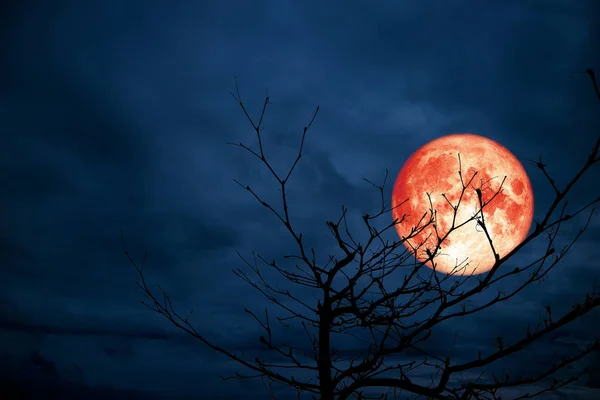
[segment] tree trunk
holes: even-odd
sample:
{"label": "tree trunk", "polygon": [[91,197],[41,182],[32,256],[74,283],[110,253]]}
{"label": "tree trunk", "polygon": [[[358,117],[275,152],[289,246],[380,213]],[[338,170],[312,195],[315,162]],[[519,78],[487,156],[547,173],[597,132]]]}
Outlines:
{"label": "tree trunk", "polygon": [[332,364],[330,352],[330,328],[332,320],[331,319],[331,305],[327,297],[320,308],[319,341],[318,367],[319,375],[319,380],[321,395],[321,400],[333,400],[334,389],[332,385],[332,378],[331,376]]}

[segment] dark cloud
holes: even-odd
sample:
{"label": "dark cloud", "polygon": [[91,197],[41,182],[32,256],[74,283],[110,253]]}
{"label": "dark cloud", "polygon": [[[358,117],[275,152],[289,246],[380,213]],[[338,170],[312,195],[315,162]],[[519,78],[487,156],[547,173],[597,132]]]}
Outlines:
{"label": "dark cloud", "polygon": [[[0,351],[19,367],[21,386],[50,385],[60,394],[70,390],[81,398],[178,398],[200,393],[206,398],[238,398],[240,393],[264,395],[260,382],[223,382],[218,377],[236,372],[237,366],[168,325],[168,321],[139,304],[144,295],[134,286],[137,275],[122,253],[120,232],[123,228],[127,248],[137,262],[148,251],[146,270],[149,286],[161,285],[184,311],[193,308],[195,325],[210,338],[239,352],[269,357],[259,343],[260,329],[243,308],[259,312],[270,303],[230,272],[244,265],[236,252],[251,258],[253,250],[271,261],[298,250],[282,223],[232,179],[250,186],[263,199],[281,209],[279,186],[256,157],[226,142],[244,143],[257,150],[256,134],[231,95],[237,76],[245,107],[255,119],[259,115],[266,89],[271,99],[261,133],[265,150],[274,168],[283,175],[295,157],[303,130],[318,105],[321,111],[307,134],[303,155],[288,186],[292,222],[323,262],[336,247],[324,221],[338,218],[342,205],[347,206],[352,230],[361,233],[361,214],[378,210],[378,192],[361,178],[381,183],[386,167],[390,173],[384,197],[389,200],[394,177],[408,156],[422,144],[445,133],[470,132],[486,135],[508,147],[523,163],[533,183],[538,219],[552,200],[554,191],[529,161],[542,153],[555,180],[563,186],[585,159],[600,125],[588,77],[574,72],[598,66],[593,41],[595,1],[381,2],[375,5],[357,1],[332,2],[238,1],[164,3],[156,1],[82,3],[65,1],[7,2],[0,13],[0,73],[0,269]],[[457,360],[493,348],[496,335],[513,336],[548,304],[563,310],[582,297],[597,274],[597,220],[545,283],[529,288],[511,302],[477,317],[447,323],[423,345],[431,352],[445,353],[457,334]],[[543,367],[551,350],[572,351],[596,331],[596,312],[531,350],[494,367],[522,373],[524,366]],[[597,168],[576,187],[569,204],[573,208],[597,196]],[[542,239],[529,245],[510,264],[511,268],[536,256],[545,247]],[[592,398],[597,376],[565,393],[572,398]],[[281,339],[306,346],[301,327],[274,330]],[[564,227],[559,243],[565,245],[584,220],[578,217]],[[361,352],[358,342],[340,338],[339,349]],[[313,302],[313,292],[291,287],[300,298]],[[581,365],[593,367],[599,362],[594,354]],[[272,270],[264,275],[278,284],[283,283]],[[54,374],[38,377],[41,364]],[[501,288],[511,288],[518,282],[509,279]]]}

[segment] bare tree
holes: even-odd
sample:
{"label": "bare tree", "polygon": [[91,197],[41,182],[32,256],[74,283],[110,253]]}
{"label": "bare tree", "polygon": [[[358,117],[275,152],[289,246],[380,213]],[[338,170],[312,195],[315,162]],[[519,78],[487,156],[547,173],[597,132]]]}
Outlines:
{"label": "bare tree", "polygon": [[[268,310],[264,309],[264,318],[250,310],[245,309],[265,331],[259,340],[264,348],[286,362],[269,362],[259,358],[248,359],[209,341],[183,316],[174,309],[169,295],[163,291],[157,296],[149,289],[143,274],[143,266],[138,266],[124,248],[125,253],[139,274],[138,284],[149,301],[144,305],[165,317],[178,328],[245,367],[252,373],[223,379],[262,378],[268,388],[278,384],[296,389],[298,394],[326,400],[385,398],[401,395],[432,399],[497,399],[505,388],[537,384],[538,389],[518,398],[527,398],[558,389],[579,379],[586,371],[579,371],[566,379],[553,378],[557,372],[600,347],[598,338],[579,352],[565,358],[558,358],[544,370],[528,376],[495,376],[485,371],[496,362],[521,351],[600,305],[600,296],[595,287],[561,316],[553,315],[549,306],[541,307],[543,321],[532,322],[516,341],[496,337],[496,348],[485,355],[480,352],[469,361],[453,362],[452,348],[445,354],[433,354],[422,347],[442,322],[481,312],[512,298],[530,285],[542,281],[565,256],[587,228],[600,195],[572,212],[567,212],[567,199],[575,184],[599,161],[600,137],[596,142],[580,169],[564,188],[560,188],[550,176],[541,158],[534,163],[547,179],[555,194],[554,200],[529,236],[503,258],[496,254],[491,237],[487,236],[496,261],[490,271],[479,275],[442,274],[435,271],[435,260],[445,239],[451,232],[472,221],[487,233],[484,210],[502,189],[502,185],[490,198],[484,198],[474,179],[461,176],[462,192],[476,191],[479,201],[478,211],[467,221],[456,221],[447,234],[436,233],[434,248],[427,247],[427,260],[416,261],[415,252],[422,250],[422,244],[409,251],[404,243],[432,225],[435,229],[436,215],[433,205],[409,235],[392,241],[384,239],[384,233],[405,222],[403,217],[384,224],[374,222],[391,211],[384,200],[384,185],[373,185],[381,197],[381,207],[375,214],[361,217],[368,239],[358,242],[348,226],[347,209],[343,207],[338,219],[326,223],[339,252],[328,257],[328,262],[319,264],[314,248],[308,248],[302,234],[295,229],[290,215],[286,186],[301,158],[306,135],[319,111],[318,107],[302,133],[298,154],[285,174],[278,174],[264,153],[261,125],[270,100],[266,97],[257,123],[251,118],[244,105],[236,82],[236,92],[232,94],[256,133],[258,150],[241,143],[234,144],[257,158],[279,183],[281,203],[278,208],[266,202],[249,186],[237,183],[280,221],[295,243],[296,253],[285,256],[283,262],[269,261],[256,255],[250,260],[239,254],[248,269],[237,269],[233,272],[273,303],[273,307],[284,313],[275,319],[285,327],[295,323],[304,330],[307,345],[289,344],[275,337]],[[547,238],[545,249],[533,262],[514,268],[506,263],[540,235]],[[300,296],[267,281],[263,269],[274,270],[292,285],[318,294],[317,304],[311,304]],[[564,247],[556,248],[556,239],[565,221],[588,213],[581,228]],[[334,346],[343,335],[349,335],[366,342],[362,351],[341,353]],[[519,284],[506,291],[496,289],[508,279],[520,279]],[[431,379],[425,382],[415,378],[415,373],[423,374],[425,370],[431,371]],[[479,374],[477,379],[459,379],[468,371]],[[408,353],[413,356],[410,362],[398,362],[398,357]],[[461,204],[459,200],[453,207],[455,216]],[[377,396],[368,393],[375,390],[379,391]],[[424,267],[428,261],[433,268]]]}

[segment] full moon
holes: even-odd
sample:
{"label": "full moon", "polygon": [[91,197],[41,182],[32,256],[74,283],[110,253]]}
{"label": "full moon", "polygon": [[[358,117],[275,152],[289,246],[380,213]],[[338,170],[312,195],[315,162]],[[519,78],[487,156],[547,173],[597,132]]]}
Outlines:
{"label": "full moon", "polygon": [[[526,238],[532,222],[534,206],[533,191],[530,181],[521,163],[507,148],[488,138],[473,134],[451,134],[434,140],[421,147],[405,162],[396,179],[392,195],[393,219],[397,219],[396,230],[401,239],[409,237],[404,243],[408,250],[413,252],[417,260],[422,262],[428,259],[428,254],[436,250],[438,237],[444,237],[451,229],[455,213],[454,208],[459,202],[454,223],[455,227],[474,217],[471,221],[454,230],[440,243],[434,258],[434,265],[428,260],[427,266],[443,273],[457,275],[474,275],[488,272],[495,264],[495,257],[485,231],[478,223],[482,218],[496,253],[501,257],[507,254]],[[431,216],[431,208],[434,212],[434,222],[419,231],[419,226],[424,226]],[[484,203],[489,202],[481,212],[478,190]],[[410,238],[412,227],[417,227],[417,231]],[[463,184],[467,186],[461,199]]]}

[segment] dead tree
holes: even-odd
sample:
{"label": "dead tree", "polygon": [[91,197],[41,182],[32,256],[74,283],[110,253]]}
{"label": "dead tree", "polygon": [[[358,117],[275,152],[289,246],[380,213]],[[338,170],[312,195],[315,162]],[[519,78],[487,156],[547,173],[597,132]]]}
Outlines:
{"label": "dead tree", "polygon": [[[574,211],[567,212],[567,200],[575,184],[599,161],[600,137],[596,142],[580,169],[564,188],[560,188],[550,176],[541,158],[535,164],[547,179],[555,194],[554,200],[529,236],[505,257],[497,257],[492,269],[478,276],[460,276],[439,273],[424,266],[428,261],[435,265],[437,249],[429,250],[428,260],[417,262],[413,251],[408,251],[404,243],[435,222],[435,211],[432,207],[408,237],[386,240],[383,234],[404,221],[396,219],[377,228],[375,221],[391,211],[384,200],[384,185],[374,185],[381,196],[381,207],[374,215],[364,214],[362,220],[368,239],[360,243],[348,227],[347,210],[343,208],[338,219],[326,223],[339,252],[319,265],[314,249],[306,247],[302,234],[295,229],[288,204],[286,186],[301,158],[306,135],[318,112],[318,107],[302,133],[298,153],[289,170],[283,174],[276,173],[264,152],[261,125],[270,100],[266,97],[257,123],[250,117],[242,101],[236,80],[236,91],[233,95],[255,132],[258,141],[256,150],[242,143],[234,144],[257,158],[279,183],[281,205],[276,207],[264,201],[250,186],[237,183],[274,215],[295,242],[296,252],[285,257],[282,262],[270,261],[256,255],[251,260],[237,253],[248,268],[234,270],[235,274],[254,288],[285,315],[276,318],[285,328],[295,323],[306,333],[306,346],[287,344],[280,338],[276,338],[266,308],[263,318],[251,310],[245,309],[265,331],[258,339],[264,349],[287,361],[281,363],[269,362],[259,358],[249,359],[212,343],[196,330],[190,321],[175,310],[167,293],[154,294],[147,284],[143,274],[143,266],[137,266],[124,247],[125,253],[139,274],[138,284],[149,301],[144,305],[165,317],[178,328],[238,363],[252,373],[223,379],[262,378],[268,388],[278,384],[296,389],[299,395],[325,400],[387,398],[400,394],[402,398],[453,399],[497,399],[505,388],[547,383],[541,390],[521,396],[527,398],[558,389],[579,379],[586,371],[579,371],[566,379],[553,378],[557,372],[600,347],[598,338],[581,351],[566,358],[558,358],[544,370],[526,377],[494,376],[485,372],[493,363],[525,349],[600,305],[600,295],[594,288],[562,315],[553,315],[549,307],[540,307],[545,316],[540,323],[532,322],[517,341],[497,337],[495,350],[477,355],[467,362],[453,362],[452,354],[431,354],[421,347],[442,322],[481,312],[510,299],[530,285],[542,281],[565,256],[587,228],[600,195]],[[507,262],[535,239],[543,235],[547,237],[547,247],[531,264],[507,268]],[[565,247],[556,248],[556,239],[564,222],[587,212],[586,221]],[[362,350],[344,354],[335,349],[341,335],[352,335],[366,342]],[[275,271],[290,284],[291,289],[283,289],[267,281],[261,271],[266,268]],[[457,222],[449,233],[475,218],[485,231],[484,209],[494,196],[486,202],[480,199],[478,212],[469,221]],[[508,291],[496,290],[508,277],[521,279],[519,284]],[[315,305],[298,295],[303,289],[319,294]],[[399,363],[393,359],[408,352],[421,355],[410,362]],[[423,373],[424,369],[431,371],[431,380],[425,383],[414,378],[415,372]],[[479,378],[467,380],[455,379],[467,372],[480,372]],[[463,192],[477,189],[471,179],[462,183]],[[436,243],[439,248],[445,238],[438,235]],[[375,389],[380,392],[377,396],[367,393]],[[481,295],[493,292],[491,300]],[[460,203],[453,205],[455,214]]]}

